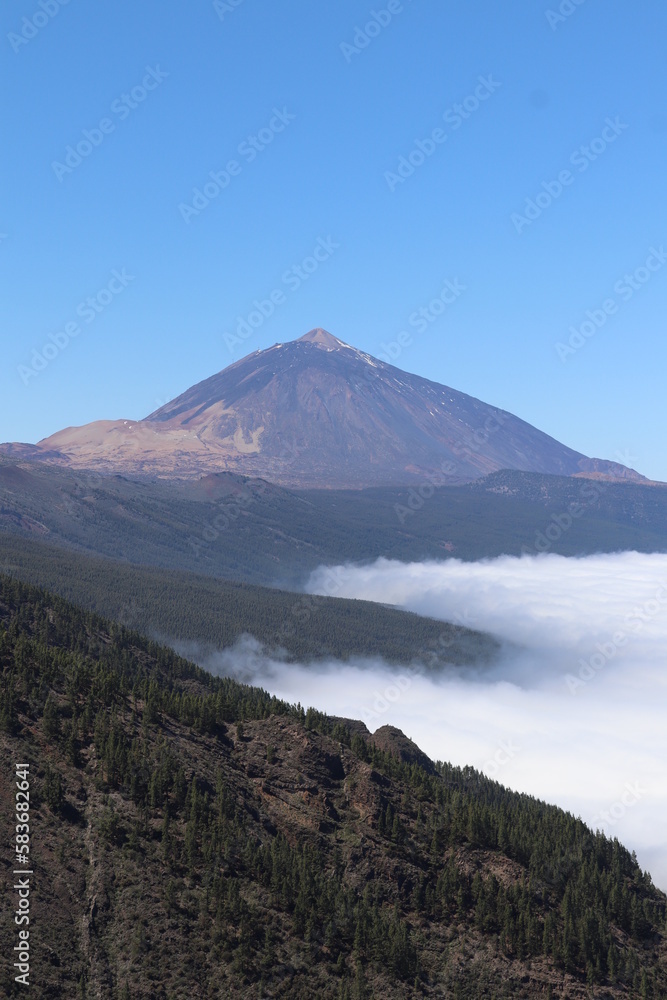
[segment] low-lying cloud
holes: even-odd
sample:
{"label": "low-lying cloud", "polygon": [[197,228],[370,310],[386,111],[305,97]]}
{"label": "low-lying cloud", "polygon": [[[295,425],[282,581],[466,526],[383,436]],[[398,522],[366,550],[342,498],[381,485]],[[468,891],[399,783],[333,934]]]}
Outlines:
{"label": "low-lying cloud", "polygon": [[[343,567],[338,596],[380,601],[491,633],[522,648],[508,648],[491,670],[466,677],[416,678],[404,696],[384,712],[383,721],[399,726],[432,757],[472,764],[508,786],[558,804],[636,850],[641,864],[667,889],[667,625],[667,555],[626,553],[579,558],[551,555],[517,558],[507,557],[475,563],[455,561],[406,564],[382,559],[368,567]],[[308,589],[320,593],[321,569],[312,575]]]}
{"label": "low-lying cloud", "polygon": [[[392,668],[378,658],[298,664],[267,656],[256,640],[246,636],[233,649],[205,653],[191,645],[180,650],[212,671],[261,685],[280,697],[338,715],[364,720],[371,731],[386,723],[399,727],[433,758],[475,767],[509,787],[559,805],[633,849],[660,887],[667,889],[667,725],[667,556],[626,553],[574,559],[550,555],[463,563],[456,560],[411,564],[381,559],[371,565],[334,567],[338,596],[377,601],[491,633],[505,642],[496,663],[433,673],[416,663]],[[312,593],[331,593],[332,567],[322,567],[312,575],[307,589]]]}

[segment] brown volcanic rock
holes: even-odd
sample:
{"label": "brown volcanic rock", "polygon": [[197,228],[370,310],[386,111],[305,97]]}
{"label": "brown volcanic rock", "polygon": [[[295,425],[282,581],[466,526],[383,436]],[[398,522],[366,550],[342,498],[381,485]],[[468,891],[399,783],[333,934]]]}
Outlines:
{"label": "brown volcanic rock", "polygon": [[[332,1000],[359,995],[394,1000],[434,997],[583,1000],[666,996],[664,898],[615,839],[605,853],[574,818],[535,800],[506,791],[473,772],[445,767],[439,777],[407,773],[366,741],[352,739],[317,712],[312,719],[276,701],[280,714],[265,714],[269,696],[212,679],[158,647],[46,594],[0,579],[0,672],[3,694],[0,751],[6,761],[30,761],[30,913],[31,997],[228,998],[232,1000]],[[613,940],[620,974],[589,988],[584,956],[564,971],[560,940],[578,956],[573,920],[582,918],[583,949]],[[645,931],[619,928],[604,907],[619,909],[611,885],[646,919]],[[9,906],[2,916],[9,947],[0,950],[0,976],[10,983],[16,929]],[[6,830],[17,823],[14,780],[0,783],[0,818]],[[587,910],[565,909],[565,881],[586,894]],[[406,738],[391,726],[381,728],[391,753]],[[11,853],[2,860],[11,887]],[[650,992],[638,988],[642,971],[648,976]]]}
{"label": "brown volcanic rock", "polygon": [[451,388],[405,372],[356,349],[318,328],[295,341],[255,352],[200,383],[140,421],[98,421],[82,427],[66,429],[42,441],[34,452],[21,455],[109,472],[191,478],[223,471],[262,477],[289,487],[358,487],[385,484],[423,484],[430,476],[453,483],[472,480],[504,468],[561,475],[592,472],[640,479],[637,473],[616,464],[586,458],[511,414]]}

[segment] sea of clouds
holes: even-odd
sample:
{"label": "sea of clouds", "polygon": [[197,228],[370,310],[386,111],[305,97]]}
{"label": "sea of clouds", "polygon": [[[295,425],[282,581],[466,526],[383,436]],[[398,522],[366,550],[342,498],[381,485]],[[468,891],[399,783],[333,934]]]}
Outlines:
{"label": "sea of clouds", "polygon": [[493,634],[502,641],[502,651],[493,664],[433,672],[408,663],[399,669],[373,659],[293,665],[266,656],[251,638],[203,663],[211,669],[263,685],[280,697],[336,715],[363,719],[372,731],[386,723],[399,727],[432,758],[474,766],[507,786],[561,806],[637,852],[639,862],[665,890],[667,882],[667,555],[627,553],[576,558],[552,555],[499,558],[470,564],[455,560],[408,564],[382,559],[368,566],[322,567],[312,574],[307,589],[312,594],[330,594],[335,579],[335,595],[381,602]]}

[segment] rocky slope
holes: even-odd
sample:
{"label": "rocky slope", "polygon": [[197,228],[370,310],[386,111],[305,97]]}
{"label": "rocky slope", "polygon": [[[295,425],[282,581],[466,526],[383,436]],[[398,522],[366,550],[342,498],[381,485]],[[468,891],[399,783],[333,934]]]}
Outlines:
{"label": "rocky slope", "polygon": [[[0,744],[4,761],[29,763],[31,895],[30,937],[31,997],[176,1000],[194,998],[341,1000],[441,997],[475,1000],[630,998],[657,1000],[667,994],[665,899],[624,848],[554,807],[508,791],[471,770],[430,763],[401,733],[386,726],[371,736],[362,724],[338,720],[277,701],[261,690],[210,677],[154,644],[47,594],[0,577]],[[0,786],[2,829],[14,831],[14,790],[9,772]],[[26,988],[12,983],[10,948],[0,951],[4,996],[22,996]],[[14,941],[13,904],[2,911],[3,943]],[[2,859],[5,886],[12,885],[8,835]]]}

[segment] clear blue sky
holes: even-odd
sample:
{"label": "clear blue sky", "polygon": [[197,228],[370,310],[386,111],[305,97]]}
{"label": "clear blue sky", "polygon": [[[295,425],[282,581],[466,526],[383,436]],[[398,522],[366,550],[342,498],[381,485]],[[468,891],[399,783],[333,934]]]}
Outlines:
{"label": "clear blue sky", "polygon": [[[34,441],[62,427],[101,418],[137,418],[246,353],[297,337],[316,325],[377,356],[405,329],[413,337],[396,358],[397,365],[502,406],[586,454],[625,459],[651,477],[667,480],[665,303],[667,293],[665,168],[667,148],[667,7],[657,0],[635,5],[619,0],[562,0],[447,2],[252,0],[186,3],[25,0],[3,5],[0,20],[3,156],[0,225],[2,355],[0,440]],[[278,305],[239,347],[226,343],[241,318],[278,288]],[[466,288],[432,322],[409,317],[438,297],[447,279]],[[319,239],[340,244],[305,280],[284,274],[311,254]],[[225,188],[194,214],[194,193],[235,160]],[[557,350],[588,317],[594,319],[562,361]],[[38,373],[34,354],[49,344],[52,357]],[[525,222],[526,200],[541,201]]]}

